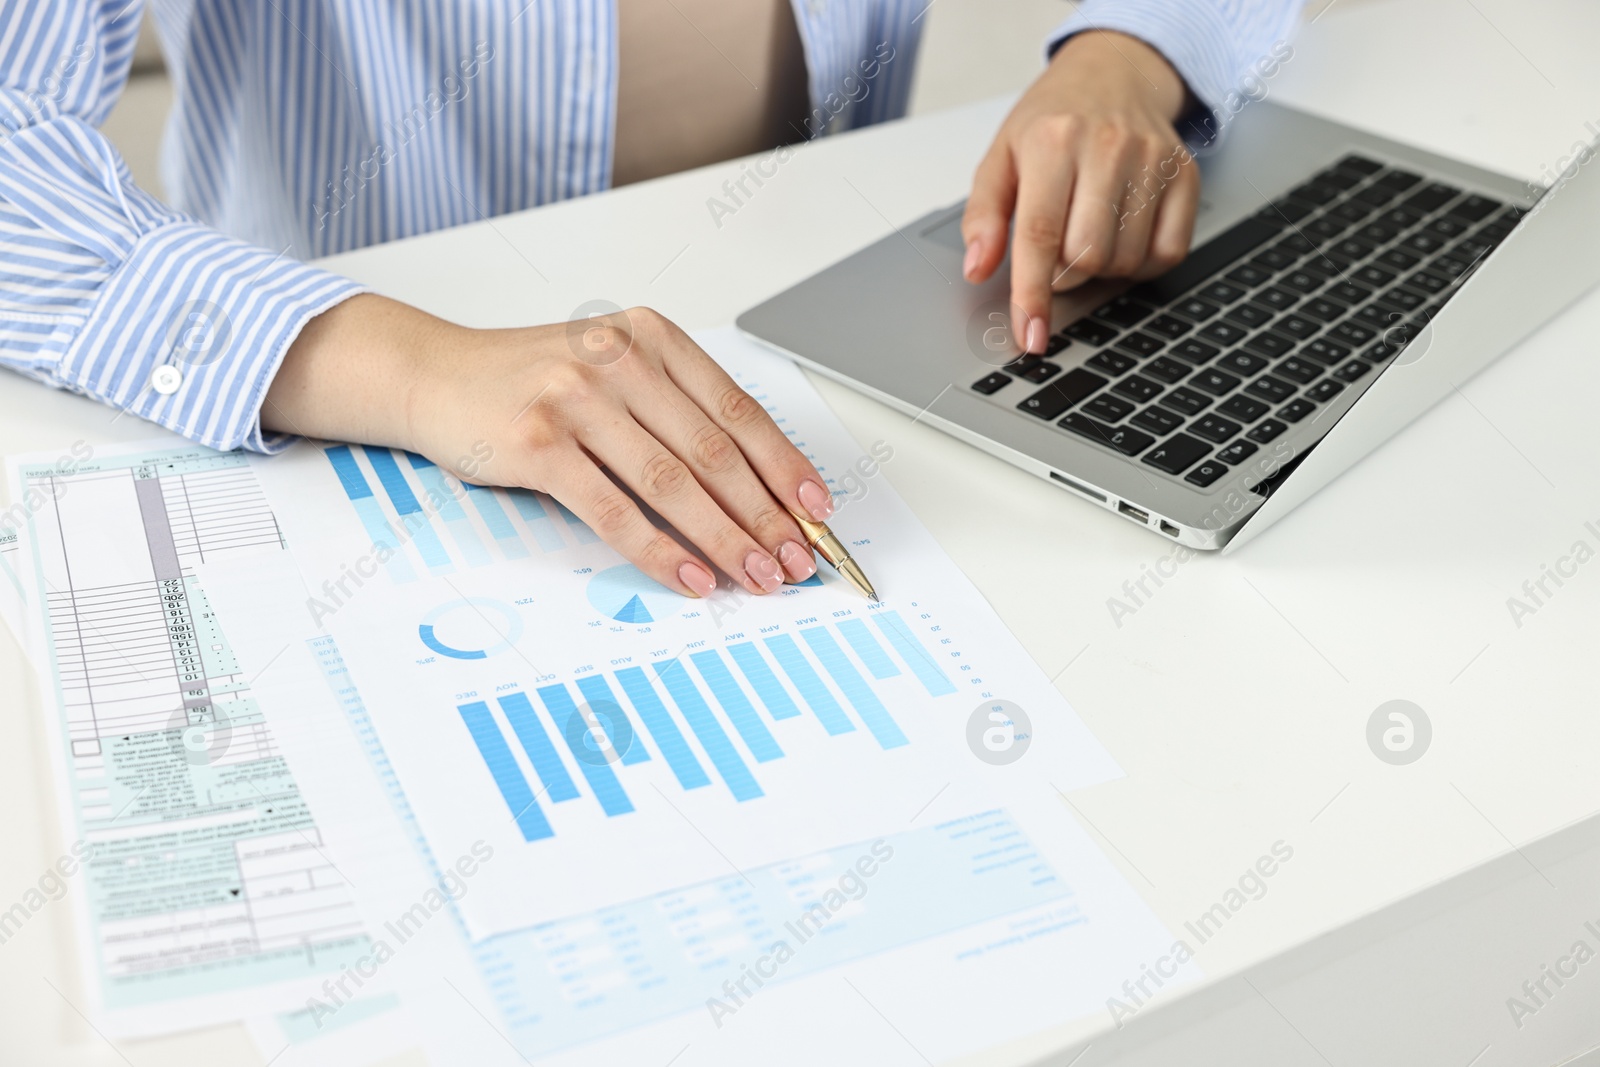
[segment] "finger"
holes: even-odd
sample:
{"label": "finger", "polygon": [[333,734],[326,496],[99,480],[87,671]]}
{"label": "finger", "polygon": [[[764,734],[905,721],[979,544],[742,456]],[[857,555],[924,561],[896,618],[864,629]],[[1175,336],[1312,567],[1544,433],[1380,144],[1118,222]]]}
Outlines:
{"label": "finger", "polygon": [[663,368],[674,385],[733,440],[750,467],[782,508],[821,523],[834,514],[834,502],[822,476],[758,403],[682,331],[668,323],[670,330],[662,332],[660,350]]}
{"label": "finger", "polygon": [[1155,277],[1175,267],[1187,254],[1191,243],[1198,207],[1201,184],[1198,168],[1186,147],[1179,146],[1172,157],[1178,169],[1177,174],[1169,181],[1161,202],[1152,232],[1145,266],[1134,276],[1141,278]]}
{"label": "finger", "polygon": [[970,282],[981,282],[990,276],[1004,257],[1011,215],[1016,203],[1017,177],[1010,148],[997,139],[978,167],[962,219],[961,229],[966,249],[962,275]]}
{"label": "finger", "polygon": [[1108,126],[1097,133],[1082,155],[1081,171],[1076,182],[1062,251],[1068,267],[1056,280],[1056,288],[1071,288],[1101,274],[1109,264],[1115,245],[1115,228],[1129,169],[1128,141],[1121,131]]}
{"label": "finger", "polygon": [[1154,150],[1143,154],[1136,152],[1130,160],[1130,171],[1125,177],[1123,187],[1125,193],[1114,233],[1115,242],[1109,261],[1102,273],[1111,277],[1130,277],[1143,266],[1146,260],[1155,223],[1166,185],[1158,176],[1159,158]]}
{"label": "finger", "polygon": [[574,447],[565,455],[548,458],[540,475],[555,496],[611,546],[653,580],[684,595],[699,598],[710,597],[716,590],[716,579],[710,569],[674,539],[653,525],[630,497],[599,469],[591,457]]}
{"label": "finger", "polygon": [[614,417],[586,425],[579,433],[579,442],[655,511],[705,553],[711,562],[753,594],[773,592],[784,584],[780,563],[724,512],[700,484],[688,466],[635,421],[627,412],[617,412]]}
{"label": "finger", "polygon": [[1067,221],[1069,201],[1073,199],[1076,170],[1074,126],[1066,120],[1035,123],[1029,130],[1020,152],[1018,193],[1012,252],[1011,301],[1020,320],[1016,331],[1025,351],[1043,352],[1049,332],[1052,301],[1052,283]]}
{"label": "finger", "polygon": [[629,407],[636,421],[683,462],[706,492],[724,512],[778,559],[789,581],[804,581],[816,572],[815,561],[803,535],[791,514],[781,505],[751,467],[736,441],[663,373],[657,381],[653,397]]}

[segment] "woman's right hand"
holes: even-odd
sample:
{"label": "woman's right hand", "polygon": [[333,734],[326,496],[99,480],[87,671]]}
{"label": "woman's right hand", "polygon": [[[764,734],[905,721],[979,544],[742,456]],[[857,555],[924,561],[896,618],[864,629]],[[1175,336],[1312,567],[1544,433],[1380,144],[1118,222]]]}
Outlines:
{"label": "woman's right hand", "polygon": [[[680,329],[654,311],[641,308],[580,322],[501,330],[474,330],[448,323],[386,298],[363,294],[313,318],[292,346],[271,386],[261,416],[265,429],[396,447],[416,452],[469,481],[547,491],[591,526],[600,537],[660,584],[690,596],[709,597],[717,582],[706,560],[755,595],[814,574],[817,566],[790,511],[821,521],[833,513],[832,499],[821,477],[761,407]],[[679,532],[700,555],[655,525],[618,481]]]}

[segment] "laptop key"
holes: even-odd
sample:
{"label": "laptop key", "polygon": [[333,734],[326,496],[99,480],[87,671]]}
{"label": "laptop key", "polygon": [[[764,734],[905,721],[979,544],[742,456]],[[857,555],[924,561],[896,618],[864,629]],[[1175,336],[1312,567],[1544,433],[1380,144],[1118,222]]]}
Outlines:
{"label": "laptop key", "polygon": [[1300,233],[1290,233],[1268,251],[1284,254],[1293,258],[1298,258],[1314,250],[1314,244]]}
{"label": "laptop key", "polygon": [[1375,206],[1356,200],[1348,200],[1331,208],[1330,215],[1352,225],[1361,222],[1377,210]]}
{"label": "laptop key", "polygon": [[1289,427],[1279,420],[1269,419],[1262,422],[1247,433],[1246,438],[1261,443],[1267,443],[1282,435]]}
{"label": "laptop key", "polygon": [[1235,442],[1218,452],[1215,458],[1231,465],[1237,465],[1247,459],[1258,451],[1258,447],[1254,444],[1244,440]]}
{"label": "laptop key", "polygon": [[1243,376],[1247,376],[1257,373],[1268,366],[1268,360],[1250,353],[1241,351],[1236,351],[1227,354],[1218,362],[1217,367],[1222,371]]}
{"label": "laptop key", "polygon": [[1294,342],[1278,334],[1266,331],[1257,334],[1244,344],[1244,348],[1257,355],[1272,358],[1278,358],[1294,348]]}
{"label": "laptop key", "polygon": [[1157,396],[1163,391],[1163,387],[1138,375],[1134,375],[1117,382],[1111,390],[1139,402],[1144,402],[1152,399]]}
{"label": "laptop key", "polygon": [[1320,184],[1315,179],[1291,189],[1288,195],[1315,205],[1321,206],[1326,204],[1338,197],[1341,191],[1337,186]]}
{"label": "laptop key", "polygon": [[1159,356],[1143,369],[1144,374],[1166,384],[1173,384],[1188,376],[1193,368],[1166,356]]}
{"label": "laptop key", "polygon": [[1404,201],[1402,206],[1423,215],[1430,214],[1442,207],[1458,195],[1460,190],[1442,183],[1434,183],[1413,194]]}
{"label": "laptop key", "polygon": [[1222,350],[1218,347],[1196,340],[1191,339],[1183,341],[1169,349],[1168,354],[1177,356],[1197,365],[1203,364],[1213,358]]}
{"label": "laptop key", "polygon": [[1142,462],[1173,475],[1178,475],[1210,452],[1210,446],[1203,442],[1180,432],[1151,450],[1142,458]]}
{"label": "laptop key", "polygon": [[1371,364],[1358,360],[1352,360],[1332,371],[1334,376],[1346,382],[1353,382],[1358,380],[1372,369]]}
{"label": "laptop key", "polygon": [[1086,403],[1082,410],[1096,418],[1112,423],[1120,422],[1135,411],[1135,405],[1103,392]]}
{"label": "laptop key", "polygon": [[1177,339],[1193,329],[1191,324],[1167,314],[1163,314],[1145,324],[1144,329],[1170,339]]}
{"label": "laptop key", "polygon": [[1273,329],[1288,335],[1298,340],[1305,340],[1322,329],[1323,323],[1317,322],[1297,314],[1292,314],[1281,318],[1273,324]]}
{"label": "laptop key", "polygon": [[1323,370],[1321,366],[1304,359],[1294,356],[1280,362],[1274,369],[1274,374],[1298,384],[1305,385],[1321,376]]}
{"label": "laptop key", "polygon": [[1185,477],[1185,481],[1201,487],[1209,486],[1225,475],[1228,469],[1226,465],[1220,461],[1213,459],[1202,463],[1197,466]]}
{"label": "laptop key", "polygon": [[1231,392],[1240,384],[1241,379],[1230,374],[1215,369],[1198,371],[1189,381],[1190,386],[1219,397]]}
{"label": "laptop key", "polygon": [[1378,257],[1378,262],[1386,266],[1402,271],[1408,270],[1416,266],[1420,261],[1420,257],[1400,249],[1392,249]]}
{"label": "laptop key", "polygon": [[1475,264],[1450,256],[1439,256],[1430,262],[1427,269],[1431,273],[1444,276],[1451,279],[1455,279],[1469,272]]}
{"label": "laptop key", "polygon": [[1278,411],[1278,416],[1290,422],[1298,423],[1315,411],[1316,406],[1312,401],[1302,398],[1297,398]]}
{"label": "laptop key", "polygon": [[1330,323],[1342,317],[1348,310],[1348,306],[1325,298],[1317,298],[1304,304],[1297,310],[1300,315],[1318,320],[1325,323]]}
{"label": "laptop key", "polygon": [[1256,255],[1250,260],[1250,264],[1260,269],[1268,271],[1276,271],[1281,270],[1293,264],[1300,256],[1283,250],[1276,246]]}
{"label": "laptop key", "polygon": [[1299,222],[1314,212],[1316,207],[1300,201],[1286,198],[1274,201],[1257,213],[1256,217],[1270,224],[1286,225]]}
{"label": "laptop key", "polygon": [[1454,218],[1448,215],[1444,215],[1434,220],[1425,228],[1427,232],[1446,238],[1458,237],[1471,226],[1462,220]]}
{"label": "laptop key", "polygon": [[1359,347],[1374,338],[1377,331],[1349,320],[1334,327],[1329,333],[1330,337],[1340,342]]}
{"label": "laptop key", "polygon": [[1424,216],[1402,206],[1392,208],[1380,214],[1377,220],[1381,223],[1402,232],[1409,230],[1421,222]]}
{"label": "laptop key", "polygon": [[1382,207],[1393,201],[1400,191],[1378,185],[1371,185],[1353,194],[1355,200],[1377,207]]}
{"label": "laptop key", "polygon": [[1029,382],[1043,383],[1061,371],[1061,367],[1057,364],[1048,360],[1037,358],[1023,361],[1023,368],[1015,373]]}
{"label": "laptop key", "polygon": [[1356,154],[1349,154],[1342,158],[1333,165],[1337,168],[1350,171],[1365,176],[1369,176],[1383,170],[1383,164]]}
{"label": "laptop key", "polygon": [[997,371],[991,373],[973,384],[971,388],[983,395],[991,395],[1001,389],[1012,380],[1010,376],[1004,373]]}
{"label": "laptop key", "polygon": [[1405,312],[1411,312],[1415,310],[1423,303],[1425,298],[1416,293],[1403,288],[1392,288],[1379,296],[1377,303],[1396,311]]}
{"label": "laptop key", "polygon": [[1242,428],[1240,424],[1214,414],[1203,417],[1190,425],[1189,432],[1217,444],[1222,443],[1237,435]]}
{"label": "laptop key", "polygon": [[1119,350],[1136,356],[1145,357],[1151,355],[1165,347],[1165,341],[1141,332],[1136,332],[1125,336],[1115,343],[1115,347]]}
{"label": "laptop key", "polygon": [[1112,448],[1125,455],[1133,456],[1143,451],[1156,441],[1153,436],[1127,427],[1111,427],[1080,413],[1070,413],[1057,424],[1073,432]]}
{"label": "laptop key", "polygon": [[1236,419],[1243,423],[1253,422],[1267,413],[1269,409],[1268,405],[1241,395],[1234,395],[1215,409],[1220,414]]}
{"label": "laptop key", "polygon": [[1355,281],[1377,288],[1384,287],[1394,281],[1396,273],[1374,265],[1367,265],[1357,270],[1351,278]]}
{"label": "laptop key", "polygon": [[1199,295],[1207,300],[1222,304],[1230,304],[1246,295],[1247,290],[1218,280],[1200,291]]}
{"label": "laptop key", "polygon": [[1277,279],[1278,283],[1302,293],[1310,293],[1320,288],[1325,283],[1323,278],[1303,270],[1296,270]]}
{"label": "laptop key", "polygon": [[1295,387],[1271,376],[1264,376],[1252,382],[1246,387],[1245,392],[1270,402],[1282,402],[1295,394]]}
{"label": "laptop key", "polygon": [[[1272,219],[1255,216],[1245,219],[1191,251],[1182,263],[1167,273],[1140,286],[1135,291],[1142,298],[1160,304],[1167,304],[1207,281],[1223,269],[1281,235],[1282,221],[1275,213]],[[1220,299],[1225,303],[1238,297]]]}
{"label": "laptop key", "polygon": [[1272,287],[1256,293],[1252,299],[1256,302],[1278,312],[1284,311],[1296,304],[1301,299],[1298,294],[1279,287]]}
{"label": "laptop key", "polygon": [[1329,251],[1330,256],[1342,257],[1354,261],[1363,259],[1372,254],[1375,248],[1372,244],[1353,238],[1347,238],[1334,245]]}
{"label": "laptop key", "polygon": [[1141,411],[1130,420],[1133,425],[1159,435],[1169,434],[1182,426],[1184,419],[1159,407],[1152,406]]}
{"label": "laptop key", "polygon": [[1402,242],[1402,247],[1409,252],[1424,255],[1429,255],[1443,248],[1446,242],[1445,238],[1437,234],[1423,230],[1412,235]]}
{"label": "laptop key", "polygon": [[1270,279],[1270,273],[1259,268],[1246,263],[1228,272],[1225,277],[1231,281],[1246,287],[1253,287],[1261,284]]}
{"label": "laptop key", "polygon": [[1451,207],[1446,214],[1462,219],[1473,222],[1482,220],[1503,206],[1501,202],[1490,198],[1476,195],[1468,195]]}
{"label": "laptop key", "polygon": [[1244,339],[1248,335],[1248,330],[1227,322],[1212,322],[1202,329],[1199,335],[1209,341],[1226,346],[1236,344]]}
{"label": "laptop key", "polygon": [[1252,329],[1263,325],[1268,322],[1274,317],[1272,312],[1253,304],[1246,303],[1235,306],[1226,313],[1225,318],[1234,323]]}
{"label": "laptop key", "polygon": [[1151,315],[1154,309],[1123,294],[1095,310],[1094,315],[1098,318],[1115,324],[1122,327],[1132,327]]}
{"label": "laptop key", "polygon": [[1138,365],[1138,361],[1124,354],[1110,350],[1105,350],[1086,361],[1086,365],[1115,377],[1125,373]]}
{"label": "laptop key", "polygon": [[1331,366],[1348,357],[1352,351],[1350,347],[1322,338],[1310,342],[1300,348],[1299,353],[1326,365]]}
{"label": "laptop key", "polygon": [[1336,215],[1327,215],[1308,223],[1302,228],[1302,232],[1319,244],[1326,245],[1336,241],[1339,237],[1354,221]]}
{"label": "laptop key", "polygon": [[1341,393],[1345,387],[1345,383],[1329,378],[1317,383],[1306,391],[1306,397],[1317,403],[1326,403]]}
{"label": "laptop key", "polygon": [[1448,279],[1424,271],[1420,271],[1406,278],[1406,285],[1430,294],[1436,294],[1449,287],[1450,283]]}
{"label": "laptop key", "polygon": [[1346,282],[1341,282],[1328,288],[1322,296],[1326,299],[1331,299],[1349,305],[1361,304],[1372,295],[1372,290]]}
{"label": "laptop key", "polygon": [[1069,407],[1083,400],[1107,384],[1107,378],[1080,367],[1069,371],[1045,387],[1017,404],[1019,409],[1043,419],[1055,419]]}
{"label": "laptop key", "polygon": [[1198,298],[1192,297],[1182,301],[1172,308],[1173,311],[1197,322],[1203,322],[1215,316],[1221,310],[1218,306]]}
{"label": "laptop key", "polygon": [[1185,416],[1193,416],[1211,404],[1211,399],[1185,386],[1180,386],[1160,399],[1159,403]]}
{"label": "laptop key", "polygon": [[1398,191],[1403,191],[1411,188],[1423,180],[1421,175],[1401,170],[1395,169],[1381,176],[1376,180],[1375,184]]}
{"label": "laptop key", "polygon": [[1093,346],[1100,346],[1108,343],[1118,335],[1120,331],[1106,324],[1088,319],[1082,319],[1066,328],[1063,332],[1068,337]]}
{"label": "laptop key", "polygon": [[1380,222],[1374,222],[1362,227],[1356,234],[1357,238],[1375,245],[1386,244],[1397,236],[1399,231],[1392,227]]}

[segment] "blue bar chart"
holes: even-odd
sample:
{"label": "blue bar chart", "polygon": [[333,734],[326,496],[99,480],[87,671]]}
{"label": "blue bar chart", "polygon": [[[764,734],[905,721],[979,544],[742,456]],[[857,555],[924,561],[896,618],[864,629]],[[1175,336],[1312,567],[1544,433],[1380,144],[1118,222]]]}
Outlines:
{"label": "blue bar chart", "polygon": [[322,449],[372,546],[388,548],[387,573],[396,584],[415,582],[420,574],[442,575],[555,553],[600,541],[581,519],[548,497],[522,489],[488,488],[459,481],[421,455],[374,447],[337,445]]}
{"label": "blue bar chart", "polygon": [[791,731],[818,731],[817,736],[850,739],[886,753],[911,743],[891,708],[897,703],[888,685],[913,685],[940,696],[958,691],[924,644],[891,609],[869,616],[886,641],[879,641],[864,619],[855,618],[688,652],[668,659],[583,674],[571,683],[545,684],[495,697],[499,717],[481,700],[457,708],[502,796],[530,843],[555,835],[541,805],[560,806],[575,801],[595,804],[607,819],[634,813],[627,769],[660,759],[685,792],[717,785],[739,805],[768,795],[760,780],[760,766],[791,758],[783,739]]}

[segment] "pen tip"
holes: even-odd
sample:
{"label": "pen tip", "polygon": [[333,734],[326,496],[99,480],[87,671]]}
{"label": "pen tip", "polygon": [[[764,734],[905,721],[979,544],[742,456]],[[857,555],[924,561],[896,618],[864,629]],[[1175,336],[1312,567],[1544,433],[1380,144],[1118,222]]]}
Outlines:
{"label": "pen tip", "polygon": [[881,603],[880,599],[876,593],[874,592],[868,594],[872,602],[877,603]]}

